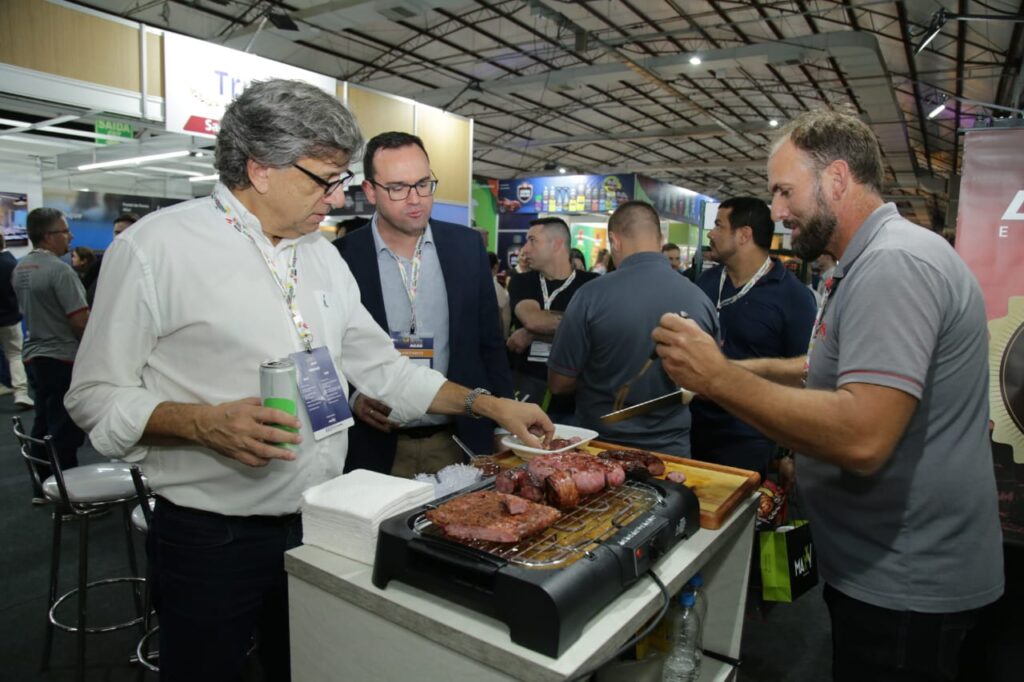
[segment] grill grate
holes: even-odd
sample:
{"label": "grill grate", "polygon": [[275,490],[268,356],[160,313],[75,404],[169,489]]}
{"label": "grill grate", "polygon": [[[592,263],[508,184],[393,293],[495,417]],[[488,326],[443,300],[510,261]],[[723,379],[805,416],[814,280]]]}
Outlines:
{"label": "grill grate", "polygon": [[449,538],[421,513],[414,521],[413,530],[422,535],[437,537],[460,543],[520,566],[531,568],[562,568],[588,556],[593,549],[658,504],[663,504],[660,494],[655,488],[640,482],[627,480],[624,485],[613,488],[607,488],[600,493],[584,498],[581,505],[564,516],[556,523],[541,533],[514,544],[483,541],[466,541]]}

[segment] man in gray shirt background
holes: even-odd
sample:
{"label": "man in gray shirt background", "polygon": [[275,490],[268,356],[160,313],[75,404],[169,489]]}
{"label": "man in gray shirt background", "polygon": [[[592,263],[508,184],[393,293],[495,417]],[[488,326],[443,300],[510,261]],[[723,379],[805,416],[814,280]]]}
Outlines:
{"label": "man in gray shirt background", "polygon": [[548,364],[548,383],[553,394],[576,393],[576,416],[582,426],[598,431],[603,440],[685,457],[690,456],[690,408],[681,404],[665,407],[613,425],[602,424],[599,417],[612,411],[617,392],[624,384],[630,384],[625,405],[633,405],[667,394],[676,388],[658,361],[647,367],[654,346],[649,335],[665,312],[685,311],[700,327],[716,337],[720,328],[712,301],[693,283],[679,275],[661,251],[660,219],[656,211],[647,202],[633,201],[622,204],[609,219],[608,234],[616,270],[592,281],[575,293],[557,330]]}
{"label": "man in gray shirt background", "polygon": [[979,284],[942,236],[910,223],[882,199],[883,163],[873,131],[852,112],[815,111],[802,114],[782,130],[767,163],[773,216],[793,230],[793,250],[807,262],[828,250],[839,261],[816,321],[807,358],[749,360],[730,364],[710,337],[686,320],[666,315],[654,336],[667,371],[677,383],[708,397],[761,432],[797,452],[797,487],[811,526],[832,623],[834,680],[956,680],[962,641],[978,622],[980,609],[998,599],[1004,588],[1002,544],[988,425],[988,350],[986,316]]}
{"label": "man in gray shirt background", "polygon": [[[84,441],[84,433],[71,419],[64,406],[64,397],[70,385],[74,360],[89,317],[89,310],[83,285],[71,266],[60,259],[67,254],[73,236],[62,213],[53,208],[36,208],[27,216],[27,232],[34,249],[20,261],[13,272],[13,283],[19,306],[25,320],[28,335],[23,346],[23,360],[32,373],[36,390],[35,415],[32,431],[34,437],[52,436],[62,469],[77,466],[77,450]],[[50,475],[49,468],[38,466],[41,480]],[[37,489],[33,503],[44,503],[42,491]]]}

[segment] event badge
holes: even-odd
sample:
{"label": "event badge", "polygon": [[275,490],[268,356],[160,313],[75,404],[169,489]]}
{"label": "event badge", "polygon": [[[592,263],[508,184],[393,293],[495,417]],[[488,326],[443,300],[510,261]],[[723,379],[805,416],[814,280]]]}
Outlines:
{"label": "event badge", "polygon": [[551,352],[552,344],[547,342],[539,341],[535,341],[531,343],[528,359],[529,362],[541,362],[546,363],[548,360]]}
{"label": "event badge", "polygon": [[319,440],[350,427],[354,422],[348,401],[334,364],[326,347],[313,348],[310,352],[301,351],[289,355],[296,365],[299,394],[307,409],[315,440]]}
{"label": "event badge", "polygon": [[434,339],[432,335],[417,335],[392,331],[391,336],[395,349],[402,355],[410,359],[413,363],[433,369],[434,357]]}

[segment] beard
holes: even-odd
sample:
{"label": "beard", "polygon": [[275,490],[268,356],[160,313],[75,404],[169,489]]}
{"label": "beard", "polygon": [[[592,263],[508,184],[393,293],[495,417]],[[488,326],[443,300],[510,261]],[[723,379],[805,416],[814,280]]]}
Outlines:
{"label": "beard", "polygon": [[[837,217],[831,210],[823,197],[820,186],[815,189],[816,212],[803,221],[797,224],[799,231],[792,239],[792,248],[795,254],[804,261],[813,261],[823,254],[831,241],[837,227]],[[785,225],[792,229],[790,224]]]}

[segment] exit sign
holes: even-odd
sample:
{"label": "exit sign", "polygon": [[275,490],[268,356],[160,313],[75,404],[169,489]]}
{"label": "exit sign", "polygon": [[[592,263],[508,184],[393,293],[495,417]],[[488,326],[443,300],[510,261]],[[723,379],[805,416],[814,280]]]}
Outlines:
{"label": "exit sign", "polygon": [[[120,121],[97,119],[94,124],[94,132],[98,134],[114,136],[131,140],[134,136],[133,126],[129,122]],[[110,144],[118,144],[118,141],[100,138],[95,141],[98,145]]]}

